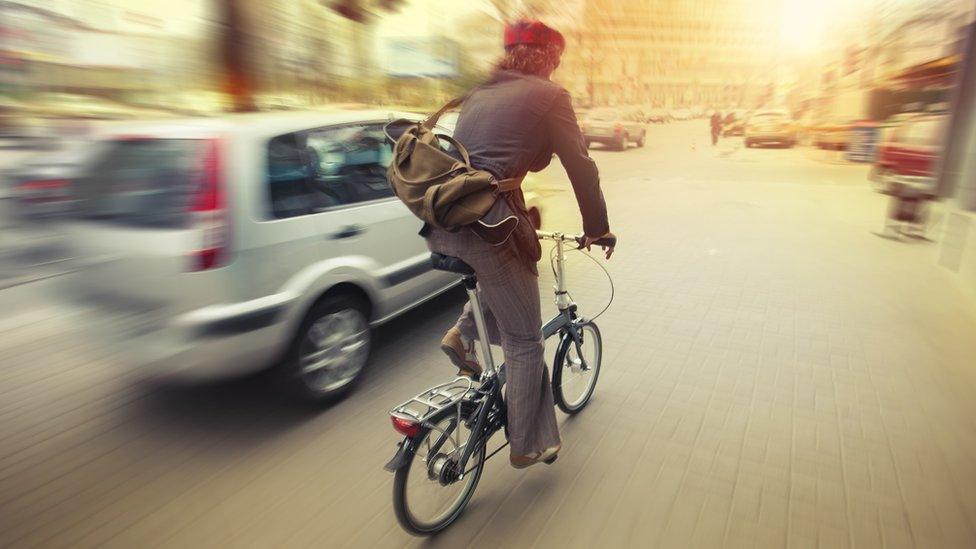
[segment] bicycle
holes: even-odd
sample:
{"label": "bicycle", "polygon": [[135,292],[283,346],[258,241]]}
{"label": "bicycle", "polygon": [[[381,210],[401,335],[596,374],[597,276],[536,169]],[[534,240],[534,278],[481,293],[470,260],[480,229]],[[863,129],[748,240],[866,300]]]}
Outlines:
{"label": "bicycle", "polygon": [[[479,381],[460,375],[450,382],[434,386],[392,409],[390,414],[394,429],[404,436],[394,457],[384,467],[395,474],[393,496],[395,513],[400,524],[409,533],[422,536],[436,533],[446,528],[460,516],[476,489],[486,461],[508,445],[507,441],[488,455],[487,443],[498,430],[506,430],[506,409],[503,393],[505,378],[504,364],[496,368],[493,362],[482,309],[476,291],[477,279],[472,268],[457,258],[434,253],[431,257],[434,269],[460,274],[472,306],[478,335],[481,364],[485,367]],[[559,313],[543,326],[543,338],[559,336],[553,367],[552,381],[555,404],[566,414],[575,414],[585,408],[593,393],[599,375],[602,357],[602,341],[600,332],[593,320],[579,316],[576,305],[568,293],[565,274],[566,244],[582,245],[582,236],[537,231],[538,238],[555,242],[554,252],[555,302]],[[595,245],[614,246],[616,238],[596,240]]]}

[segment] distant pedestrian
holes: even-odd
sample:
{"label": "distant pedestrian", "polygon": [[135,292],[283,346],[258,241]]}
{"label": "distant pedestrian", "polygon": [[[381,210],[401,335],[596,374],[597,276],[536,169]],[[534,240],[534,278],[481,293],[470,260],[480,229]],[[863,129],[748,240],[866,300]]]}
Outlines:
{"label": "distant pedestrian", "polygon": [[711,133],[712,144],[714,147],[717,143],[722,127],[722,118],[721,113],[716,110],[712,114],[710,119]]}

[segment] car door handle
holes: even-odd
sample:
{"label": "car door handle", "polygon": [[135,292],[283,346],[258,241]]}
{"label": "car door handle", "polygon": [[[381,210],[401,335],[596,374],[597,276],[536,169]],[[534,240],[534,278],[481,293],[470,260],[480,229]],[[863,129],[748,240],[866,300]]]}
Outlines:
{"label": "car door handle", "polygon": [[350,225],[343,228],[338,232],[333,234],[328,238],[333,239],[342,239],[351,238],[357,236],[362,233],[365,232],[366,228],[360,225]]}

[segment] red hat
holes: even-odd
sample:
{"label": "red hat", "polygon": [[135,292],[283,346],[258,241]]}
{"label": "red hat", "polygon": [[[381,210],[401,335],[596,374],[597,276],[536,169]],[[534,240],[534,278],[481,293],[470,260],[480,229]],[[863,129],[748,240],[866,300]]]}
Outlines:
{"label": "red hat", "polygon": [[522,20],[506,25],[504,35],[504,44],[506,51],[517,44],[524,44],[540,46],[554,44],[558,46],[561,52],[565,47],[565,39],[561,33],[539,21],[535,20]]}

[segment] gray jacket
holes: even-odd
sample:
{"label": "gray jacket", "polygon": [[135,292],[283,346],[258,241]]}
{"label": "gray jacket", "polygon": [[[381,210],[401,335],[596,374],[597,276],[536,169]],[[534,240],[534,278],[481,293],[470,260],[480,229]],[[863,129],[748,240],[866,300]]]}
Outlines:
{"label": "gray jacket", "polygon": [[463,102],[454,136],[469,152],[473,166],[491,172],[499,179],[518,177],[530,171],[540,171],[548,166],[554,153],[559,157],[571,181],[583,219],[584,232],[590,236],[601,236],[609,230],[606,204],[600,187],[597,167],[589,155],[567,91],[549,80],[512,71],[496,71],[488,82],[473,90]]}

